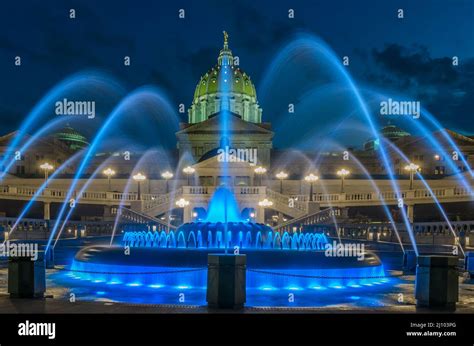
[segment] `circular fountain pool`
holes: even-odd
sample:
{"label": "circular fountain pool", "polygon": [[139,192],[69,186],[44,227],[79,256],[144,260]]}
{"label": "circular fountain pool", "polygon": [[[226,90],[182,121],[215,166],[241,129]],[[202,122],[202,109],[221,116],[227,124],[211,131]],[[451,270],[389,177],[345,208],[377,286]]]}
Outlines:
{"label": "circular fountain pool", "polygon": [[[281,234],[266,225],[248,222],[239,215],[235,198],[228,189],[218,189],[212,199],[206,219],[202,222],[188,223],[180,226],[177,230],[165,232],[140,231],[126,232],[122,239],[122,246],[93,246],[81,249],[76,255],[70,269],[69,277],[84,283],[91,283],[96,287],[114,287],[115,292],[127,292],[125,299],[131,291],[136,292],[159,289],[168,292],[187,290],[193,292],[205,292],[207,281],[207,259],[209,253],[219,253],[236,251],[247,256],[247,290],[255,292],[266,291],[275,293],[282,290],[315,292],[330,289],[358,289],[382,284],[388,281],[385,275],[383,265],[378,257],[373,252],[359,251],[350,254],[331,251],[337,242],[330,243],[325,234],[313,232],[285,232]],[[224,209],[227,214],[223,223],[222,213]]]}
{"label": "circular fountain pool", "polygon": [[[97,283],[118,284],[134,287],[146,286],[205,287],[207,279],[207,254],[212,253],[223,253],[224,249],[174,249],[141,247],[128,249],[120,246],[93,246],[85,248],[78,252],[72,264],[71,271],[75,277]],[[356,288],[384,278],[384,272],[383,265],[375,254],[369,252],[365,253],[362,260],[358,257],[328,257],[326,251],[295,251],[264,249],[249,249],[239,252],[247,256],[247,288],[259,288],[278,289],[290,287],[310,288],[315,287],[335,288],[347,286]]]}

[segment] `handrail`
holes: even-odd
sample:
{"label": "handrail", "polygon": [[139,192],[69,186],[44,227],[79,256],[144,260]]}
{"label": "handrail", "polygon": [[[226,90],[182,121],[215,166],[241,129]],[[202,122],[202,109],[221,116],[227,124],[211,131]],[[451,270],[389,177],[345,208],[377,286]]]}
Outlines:
{"label": "handrail", "polygon": [[272,226],[273,230],[278,230],[286,228],[295,224],[301,224],[309,220],[312,222],[321,222],[333,217],[338,217],[342,215],[340,208],[335,208],[331,207],[326,209],[315,212],[314,213],[297,218],[288,221],[273,227]]}
{"label": "handrail", "polygon": [[143,223],[150,222],[158,224],[169,229],[176,229],[176,226],[174,226],[163,221],[157,218],[151,216],[125,207],[122,207],[117,210],[118,213],[120,213],[120,218],[124,218],[130,221],[132,221],[138,223]]}
{"label": "handrail", "polygon": [[[474,196],[470,189],[460,186],[453,187],[425,189],[403,190],[398,193],[392,190],[377,192],[358,192],[336,193],[322,194],[324,193],[315,193],[313,196],[316,202],[340,203],[349,202],[365,202],[394,201],[402,198],[405,200],[417,200],[430,199],[434,197],[441,198],[467,197]],[[216,187],[212,186],[184,186],[167,194],[142,194],[141,198],[144,203],[145,211],[166,203],[169,203],[172,197],[179,195],[202,195],[209,196],[215,191]],[[139,200],[136,192],[131,192],[127,193],[119,192],[87,190],[81,193],[81,202],[94,201],[119,202],[123,201],[130,202]],[[284,205],[288,203],[290,196],[279,193],[263,186],[234,186],[233,190],[236,196],[247,195],[263,195],[265,194],[275,202]],[[0,185],[0,196],[25,197],[29,198],[35,195],[40,188],[38,187],[20,185],[16,186],[15,185]],[[42,199],[63,200],[67,196],[68,190],[56,188],[46,188],[37,196]],[[306,212],[307,208],[306,203],[308,199],[307,196],[299,196],[293,199],[294,204],[294,208]],[[79,192],[75,190],[71,196],[77,196]]]}

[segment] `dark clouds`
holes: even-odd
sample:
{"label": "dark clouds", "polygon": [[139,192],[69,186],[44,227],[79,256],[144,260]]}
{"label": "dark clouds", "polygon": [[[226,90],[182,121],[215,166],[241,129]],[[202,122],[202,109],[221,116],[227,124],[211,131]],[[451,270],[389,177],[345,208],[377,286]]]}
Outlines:
{"label": "dark clouds", "polygon": [[441,57],[435,58],[431,56],[429,48],[422,46],[408,47],[393,43],[380,50],[372,49],[373,67],[367,77],[368,81],[386,90],[393,90],[403,94],[407,94],[416,99],[446,126],[469,133],[474,131],[471,116],[474,109],[474,58],[465,59],[459,58],[457,66],[453,64],[453,57]]}
{"label": "dark clouds", "polygon": [[379,64],[394,75],[398,81],[403,83],[403,87],[412,84],[413,86],[424,85],[447,85],[455,83],[460,73],[452,63],[452,58],[448,57],[436,58],[431,58],[428,48],[423,46],[415,47],[411,49],[402,46],[398,44],[391,44],[386,46],[384,50],[373,50],[373,55],[375,63]]}
{"label": "dark clouds", "polygon": [[[460,7],[447,5],[448,11],[440,11],[441,2],[432,7],[430,0],[386,0],[382,2],[374,0],[305,1],[301,0],[181,0],[177,1],[123,0],[98,2],[90,0],[73,1],[3,0],[0,16],[0,133],[14,130],[39,99],[54,85],[71,74],[89,68],[101,69],[112,74],[131,90],[152,82],[164,90],[174,106],[183,103],[189,108],[199,77],[215,64],[222,42],[222,29],[230,33],[230,48],[239,56],[242,69],[250,75],[258,90],[264,73],[282,47],[297,33],[304,32],[320,36],[341,56],[355,52],[359,59],[351,59],[350,70],[358,80],[385,89],[408,93],[422,99],[442,122],[454,128],[474,131],[467,115],[472,113],[474,69],[470,56],[474,55],[472,47],[463,43],[472,40],[472,11],[474,3],[465,1]],[[271,95],[266,99],[261,98],[264,121],[275,120],[276,111],[272,104],[289,96],[297,102],[303,95],[291,95],[296,90],[289,79],[278,86],[284,95]],[[300,66],[304,80],[317,81],[319,70],[308,70]],[[407,19],[403,23],[394,17],[396,6],[406,7]],[[460,66],[453,68],[447,60],[454,54],[460,55]],[[16,54],[25,58],[22,68],[14,68],[12,62]],[[124,69],[123,58],[126,54],[132,57],[132,66]],[[70,8],[77,9],[77,19],[69,20],[67,15]],[[179,7],[186,9],[186,20],[180,20],[177,16]],[[295,8],[296,19],[288,19],[288,8]],[[181,114],[182,120],[186,120],[186,114]],[[394,42],[385,47],[385,42]],[[457,23],[451,26],[445,23]]]}

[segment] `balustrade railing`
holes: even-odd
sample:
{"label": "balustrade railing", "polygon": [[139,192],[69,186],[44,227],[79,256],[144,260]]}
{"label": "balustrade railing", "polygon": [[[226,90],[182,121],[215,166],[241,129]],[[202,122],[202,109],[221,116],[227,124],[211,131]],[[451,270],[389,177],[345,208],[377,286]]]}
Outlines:
{"label": "balustrade railing", "polygon": [[158,226],[159,229],[176,229],[176,227],[164,221],[146,214],[135,211],[128,208],[123,207],[119,209],[118,208],[117,212],[120,218],[121,219],[132,222],[142,224],[152,224]]}
{"label": "balustrade railing", "polygon": [[281,232],[286,231],[290,231],[294,227],[299,227],[305,225],[327,224],[331,224],[334,218],[338,218],[343,217],[343,211],[339,208],[329,208],[298,218],[293,219],[273,227],[274,230]]}
{"label": "balustrade railing", "polygon": [[293,208],[298,210],[302,212],[306,212],[307,210],[307,202],[301,200],[297,197],[294,198],[286,195],[284,195],[267,188],[266,190],[266,194],[268,198],[275,202],[279,204],[285,208]]}
{"label": "balustrade railing", "polygon": [[[405,190],[398,193],[394,191],[370,192],[331,193],[327,194],[321,193],[315,193],[313,196],[314,201],[322,203],[364,202],[395,201],[402,197],[405,200],[417,200],[437,198],[446,198],[474,196],[474,194],[467,187],[455,186],[457,187],[427,189]],[[144,203],[144,210],[150,210],[158,206],[172,202],[171,200],[181,195],[200,196],[210,196],[215,191],[216,187],[212,186],[184,186],[167,194],[142,194],[141,198]],[[305,195],[291,196],[281,194],[263,186],[237,186],[232,188],[236,196],[249,195],[262,195],[282,205],[288,205],[290,198],[293,198],[292,203],[292,207],[302,211],[307,211],[306,203],[310,198]],[[135,192],[127,193],[98,191],[94,191],[89,190],[81,193],[80,200],[85,202],[92,201],[117,202],[118,205],[120,201],[128,202],[137,201],[137,195]],[[37,192],[39,187],[0,185],[0,196],[23,197],[32,198]],[[55,188],[47,188],[37,195],[39,199],[63,200],[67,197],[68,190]],[[78,191],[74,191],[72,197],[77,197]]]}

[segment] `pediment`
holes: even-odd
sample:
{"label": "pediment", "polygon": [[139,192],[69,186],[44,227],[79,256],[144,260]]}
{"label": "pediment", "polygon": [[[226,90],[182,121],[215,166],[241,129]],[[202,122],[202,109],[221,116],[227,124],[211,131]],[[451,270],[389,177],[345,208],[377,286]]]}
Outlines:
{"label": "pediment", "polygon": [[[176,133],[177,135],[184,134],[197,134],[222,133],[222,127],[221,122],[223,117],[222,113],[218,113],[218,114],[212,117],[205,121],[199,123],[193,124],[181,130]],[[235,114],[231,113],[232,114],[229,118],[229,125],[228,123],[229,132],[235,134],[242,133],[265,134],[269,135],[273,135],[272,131],[262,126],[249,122],[243,120]]]}
{"label": "pediment", "polygon": [[[192,166],[197,170],[202,170],[208,168],[212,169],[221,168],[223,164],[219,159],[219,155],[215,155],[205,160],[199,162]],[[243,172],[243,171],[247,172],[253,172],[256,166],[244,161],[239,162],[236,160],[233,162],[229,160],[229,162],[226,162],[227,168],[230,171],[235,171],[235,170]]]}

